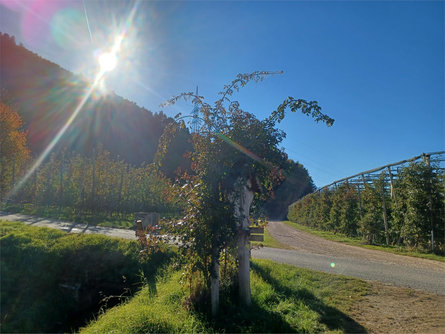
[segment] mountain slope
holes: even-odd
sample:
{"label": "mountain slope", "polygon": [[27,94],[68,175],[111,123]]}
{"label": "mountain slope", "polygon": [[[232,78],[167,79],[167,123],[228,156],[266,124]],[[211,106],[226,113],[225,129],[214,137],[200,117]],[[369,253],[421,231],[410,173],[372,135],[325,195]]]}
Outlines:
{"label": "mountain slope", "polygon": [[[28,132],[28,143],[33,154],[37,155],[43,151],[71,115],[89,88],[88,82],[15,43],[14,37],[0,33],[0,73],[1,99],[15,106],[23,120],[25,128]],[[166,125],[173,120],[162,113],[153,113],[113,93],[106,96],[90,98],[76,119],[61,139],[55,150],[66,148],[88,155],[99,143],[114,156],[119,156],[128,162],[136,165],[152,161],[157,149],[158,141]],[[169,153],[170,165],[166,171],[169,175],[179,166],[172,166],[177,163],[184,168],[187,164],[182,154],[190,148],[188,131],[184,131],[178,137]]]}

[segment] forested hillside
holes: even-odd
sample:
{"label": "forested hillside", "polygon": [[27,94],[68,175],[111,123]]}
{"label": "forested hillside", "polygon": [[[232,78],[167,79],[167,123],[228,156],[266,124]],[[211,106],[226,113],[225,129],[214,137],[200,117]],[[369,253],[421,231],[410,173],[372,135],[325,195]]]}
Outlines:
{"label": "forested hillside", "polygon": [[[39,155],[53,138],[72,113],[90,85],[86,80],[67,71],[21,46],[16,44],[14,37],[0,33],[0,59],[1,101],[13,106],[23,120],[24,129],[27,131],[28,145],[33,156]],[[103,96],[97,96],[90,98],[77,118],[59,142],[55,151],[65,148],[89,156],[99,143],[114,157],[118,156],[133,165],[139,165],[144,162],[152,162],[157,149],[158,141],[166,125],[173,120],[162,113],[153,113],[113,93]],[[184,153],[190,149],[188,130],[183,130],[176,138],[164,164],[164,170],[170,177],[179,165],[184,169],[189,164],[183,158]]]}

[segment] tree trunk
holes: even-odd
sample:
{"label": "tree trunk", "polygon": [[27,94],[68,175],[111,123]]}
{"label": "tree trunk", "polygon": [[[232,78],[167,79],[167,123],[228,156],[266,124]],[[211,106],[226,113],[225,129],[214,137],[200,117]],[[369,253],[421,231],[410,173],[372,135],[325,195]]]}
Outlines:
{"label": "tree trunk", "polygon": [[240,179],[237,182],[234,201],[235,216],[239,221],[239,227],[237,236],[238,258],[239,265],[238,272],[239,296],[241,304],[246,305],[251,305],[250,275],[250,254],[249,231],[249,213],[251,204],[253,200],[254,194],[253,190],[251,188],[252,185],[250,180]]}
{"label": "tree trunk", "polygon": [[219,261],[218,257],[214,255],[212,260],[213,264],[212,266],[211,281],[211,308],[212,314],[213,316],[217,315],[219,308],[219,287],[220,283],[219,274]]}

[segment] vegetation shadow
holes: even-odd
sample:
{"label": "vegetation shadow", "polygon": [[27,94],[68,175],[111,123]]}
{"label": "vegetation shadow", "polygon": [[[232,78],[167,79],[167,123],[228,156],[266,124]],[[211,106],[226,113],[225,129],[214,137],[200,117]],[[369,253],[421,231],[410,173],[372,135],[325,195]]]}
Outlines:
{"label": "vegetation shadow", "polygon": [[248,307],[241,307],[235,302],[232,300],[227,299],[221,300],[219,313],[217,317],[212,317],[208,311],[210,307],[207,310],[195,311],[195,315],[206,323],[207,321],[208,328],[212,328],[214,332],[219,333],[288,333],[295,332],[295,329],[290,326],[278,313],[270,311],[263,306],[252,300],[252,305]]}
{"label": "vegetation shadow", "polygon": [[[337,309],[324,303],[321,299],[317,298],[314,294],[307,289],[303,288],[297,290],[288,288],[278,280],[274,278],[263,268],[257,264],[252,263],[252,270],[256,273],[267,283],[274,287],[275,290],[281,295],[289,299],[299,300],[312,310],[320,315],[320,322],[326,325],[329,330],[340,330],[345,333],[367,333],[367,330],[361,325],[344,313]],[[295,329],[290,330],[295,332]]]}

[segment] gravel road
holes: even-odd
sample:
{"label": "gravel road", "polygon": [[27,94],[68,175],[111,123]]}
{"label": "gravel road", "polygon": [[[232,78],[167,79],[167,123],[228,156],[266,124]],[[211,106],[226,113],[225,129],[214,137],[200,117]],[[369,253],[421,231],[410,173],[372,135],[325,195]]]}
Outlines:
{"label": "gravel road", "polygon": [[[279,249],[266,247],[252,250],[252,257],[270,259],[281,263],[285,263],[329,273],[341,274],[368,280],[392,284],[396,286],[408,287],[438,294],[445,295],[445,263],[423,259],[404,256],[347,245],[326,240],[292,228],[281,222],[270,222],[268,226],[269,231],[273,237],[282,243],[290,246],[292,250]],[[23,222],[30,225],[54,228],[70,233],[98,233],[110,236],[131,239],[135,239],[135,232],[130,230],[93,226],[77,223],[41,218],[25,215],[0,212],[0,219]]]}
{"label": "gravel road", "polygon": [[0,211],[0,219],[12,221],[20,221],[26,224],[30,225],[43,227],[54,228],[70,233],[84,233],[89,234],[93,233],[98,234],[103,234],[109,236],[118,237],[128,239],[136,239],[135,235],[135,231],[123,229],[103,227],[100,227],[92,225],[71,222],[56,220],[57,219],[42,218],[21,214],[13,214]]}
{"label": "gravel road", "polygon": [[330,273],[342,274],[367,280],[384,282],[403,287],[408,287],[438,294],[445,295],[445,263],[441,262],[399,255],[347,245],[327,240],[292,228],[281,222],[270,222],[267,229],[275,239],[294,249],[290,250],[268,248],[252,249],[252,255],[257,258],[263,258]]}

